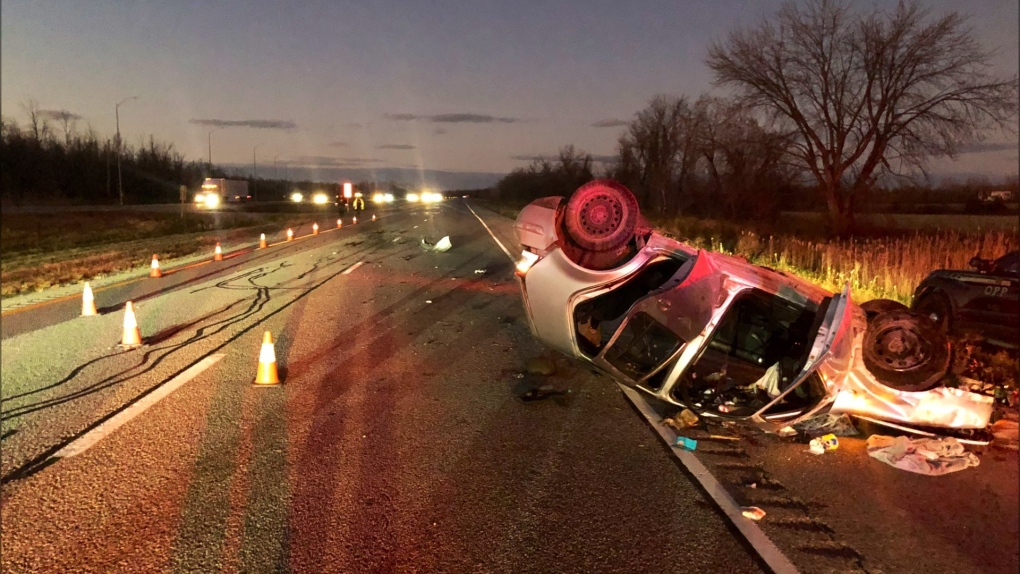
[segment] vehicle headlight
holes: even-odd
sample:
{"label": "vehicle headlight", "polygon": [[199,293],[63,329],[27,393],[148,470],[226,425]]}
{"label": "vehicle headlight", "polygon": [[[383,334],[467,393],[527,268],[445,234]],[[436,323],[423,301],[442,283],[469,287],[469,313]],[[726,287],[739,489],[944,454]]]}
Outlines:
{"label": "vehicle headlight", "polygon": [[207,194],[204,198],[204,205],[208,208],[216,208],[220,203],[220,199],[219,195],[215,194]]}
{"label": "vehicle headlight", "polygon": [[329,200],[328,196],[324,193],[316,193],[313,197],[313,203],[318,204],[326,204]]}
{"label": "vehicle headlight", "polygon": [[201,193],[197,193],[194,198],[194,202],[197,203],[203,203],[205,200],[205,195]]}
{"label": "vehicle headlight", "polygon": [[519,273],[523,275],[539,260],[539,256],[529,251],[522,251],[521,259],[516,263],[516,268]]}
{"label": "vehicle headlight", "polygon": [[385,199],[384,195],[380,193],[375,193],[372,197],[372,201],[375,203],[382,203],[386,200]]}
{"label": "vehicle headlight", "polygon": [[394,195],[391,193],[385,193],[384,198],[385,202],[390,203],[394,202]]}
{"label": "vehicle headlight", "polygon": [[411,202],[415,202],[419,201],[419,198],[418,194],[414,193],[408,193],[406,197],[407,201]]}
{"label": "vehicle headlight", "polygon": [[293,192],[290,197],[291,201],[298,203],[302,201],[303,197],[303,195],[299,192]]}

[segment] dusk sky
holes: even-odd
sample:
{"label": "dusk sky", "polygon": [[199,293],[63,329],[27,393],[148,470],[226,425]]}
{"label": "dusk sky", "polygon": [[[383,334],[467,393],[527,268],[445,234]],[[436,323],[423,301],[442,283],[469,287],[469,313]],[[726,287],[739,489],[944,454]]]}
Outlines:
{"label": "dusk sky", "polygon": [[[597,156],[613,155],[623,125],[657,93],[697,95],[713,90],[711,73],[703,63],[710,43],[738,24],[752,23],[776,11],[780,1],[694,0],[615,2],[591,1],[454,1],[292,2],[253,0],[243,2],[3,0],[2,7],[2,114],[24,124],[23,103],[34,99],[43,110],[67,110],[82,117],[77,128],[93,127],[103,136],[114,133],[114,104],[131,95],[140,97],[121,106],[121,132],[132,145],[150,134],[173,145],[189,159],[206,160],[208,131],[225,122],[234,124],[212,134],[213,163],[250,163],[256,143],[260,165],[272,166],[274,156],[293,165],[388,167],[503,173],[570,143]],[[1018,70],[1018,0],[930,1],[934,11],[956,8],[968,12],[977,38],[1000,51],[994,61],[996,74],[1011,75]],[[1015,146],[987,145],[937,172],[983,172],[994,178],[1017,173],[1018,153]],[[990,143],[1016,142],[1016,135],[995,135]]]}

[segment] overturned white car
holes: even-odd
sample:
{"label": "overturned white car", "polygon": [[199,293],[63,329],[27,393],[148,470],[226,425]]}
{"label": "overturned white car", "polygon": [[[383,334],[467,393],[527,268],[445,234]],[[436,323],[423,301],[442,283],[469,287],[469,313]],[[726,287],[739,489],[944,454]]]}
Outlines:
{"label": "overturned white car", "polygon": [[524,249],[517,272],[532,331],[544,343],[660,400],[691,409],[703,417],[748,420],[770,432],[825,412],[845,412],[911,428],[979,429],[988,426],[993,404],[989,397],[941,385],[949,366],[949,343],[928,319],[892,304],[890,311],[869,313],[851,301],[849,286],[837,295],[794,276],[751,264],[740,258],[694,248],[658,234],[641,224],[636,199],[623,185],[610,180],[597,180],[580,187],[570,198],[548,197],[531,202],[518,216],[514,229]]}

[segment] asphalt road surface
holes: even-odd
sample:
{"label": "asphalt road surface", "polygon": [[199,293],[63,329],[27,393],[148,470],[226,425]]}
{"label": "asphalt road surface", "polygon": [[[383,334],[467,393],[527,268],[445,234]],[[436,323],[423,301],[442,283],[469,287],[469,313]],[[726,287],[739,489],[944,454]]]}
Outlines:
{"label": "asphalt road surface", "polygon": [[[525,362],[544,351],[530,335],[510,261],[462,200],[391,213],[374,223],[362,223],[104,292],[99,317],[78,317],[44,306],[17,314],[20,327],[5,330],[2,346],[1,566],[6,572],[761,572],[763,564],[614,384],[562,359],[555,375],[544,377],[526,373]],[[283,384],[273,388],[252,386],[264,331],[271,331]],[[142,295],[135,308],[145,347],[120,350],[124,301]],[[494,216],[486,217],[497,238],[514,250],[510,221]],[[434,242],[447,234],[454,246],[446,253],[427,252],[418,244],[423,235]],[[519,396],[544,384],[563,394],[530,403]]]}

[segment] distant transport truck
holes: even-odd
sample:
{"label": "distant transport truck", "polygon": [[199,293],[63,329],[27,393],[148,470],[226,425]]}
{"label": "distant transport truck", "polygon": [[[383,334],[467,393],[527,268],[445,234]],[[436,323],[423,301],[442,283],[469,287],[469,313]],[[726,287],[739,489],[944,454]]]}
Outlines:
{"label": "distant transport truck", "polygon": [[197,207],[208,209],[215,209],[225,203],[237,203],[251,200],[248,190],[248,180],[231,180],[223,178],[205,178],[200,190],[196,193],[194,200]]}

